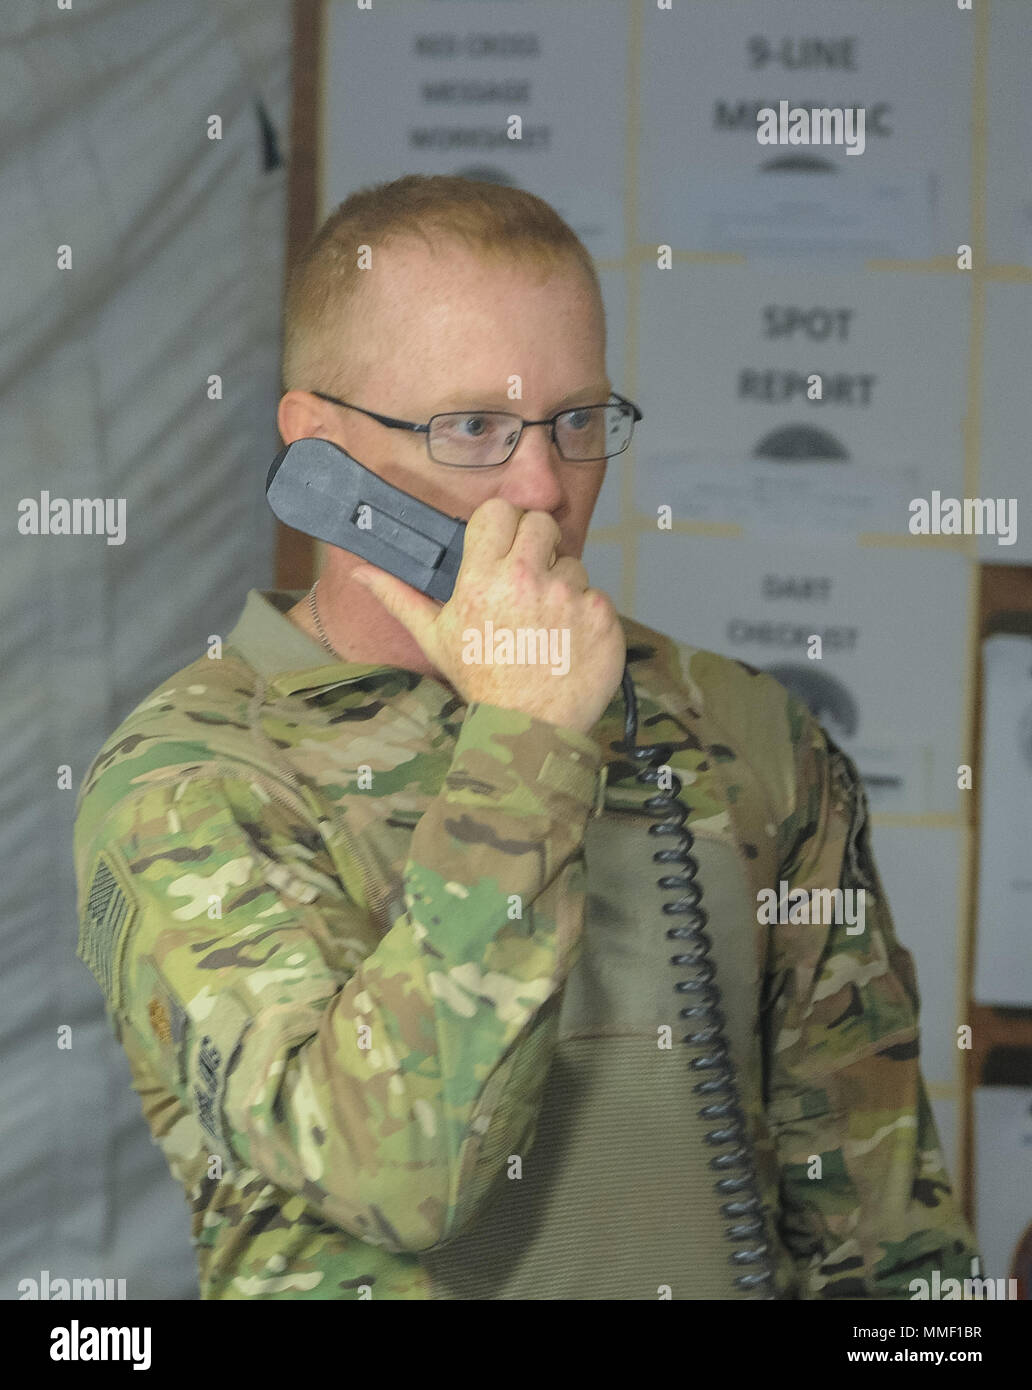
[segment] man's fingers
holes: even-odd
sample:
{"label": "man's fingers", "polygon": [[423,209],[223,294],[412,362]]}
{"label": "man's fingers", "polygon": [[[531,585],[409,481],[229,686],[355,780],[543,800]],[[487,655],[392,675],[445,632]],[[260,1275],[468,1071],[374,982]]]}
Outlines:
{"label": "man's fingers", "polygon": [[527,511],[519,515],[516,530],[510,546],[510,554],[518,555],[536,568],[549,568],[552,555],[556,553],[561,540],[561,529],[550,514],[542,511]]}
{"label": "man's fingers", "polygon": [[484,561],[499,561],[509,552],[524,512],[504,499],[492,496],[475,508],[467,523],[463,543],[463,561],[468,555],[470,565],[481,560],[481,554]]}

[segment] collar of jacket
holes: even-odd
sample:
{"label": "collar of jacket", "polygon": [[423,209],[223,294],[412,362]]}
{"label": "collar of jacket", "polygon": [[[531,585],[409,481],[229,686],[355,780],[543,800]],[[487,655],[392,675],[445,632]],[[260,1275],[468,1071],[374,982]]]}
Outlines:
{"label": "collar of jacket", "polygon": [[[273,692],[284,696],[304,692],[319,693],[369,676],[373,672],[393,669],[385,663],[327,660],[325,648],[287,618],[287,611],[306,596],[307,590],[251,590],[248,594],[242,614],[226,638],[265,679]],[[665,712],[690,723],[701,718],[703,707],[701,696],[681,669],[677,642],[621,614],[635,686]],[[599,771],[593,815],[599,815],[605,798],[607,769],[605,762]],[[605,718],[615,717],[614,704],[622,711],[622,696],[618,687]],[[450,688],[430,677],[422,678],[446,693]],[[648,789],[637,789],[640,798],[652,794]]]}
{"label": "collar of jacket", "polygon": [[316,692],[357,680],[375,671],[388,669],[384,663],[362,663],[332,659],[321,645],[292,622],[286,615],[288,610],[305,597],[307,590],[291,591],[251,589],[248,594],[243,612],[227,638],[227,644],[234,646],[265,679],[276,694],[287,695],[309,690]]}
{"label": "collar of jacket", "polygon": [[[319,691],[358,680],[375,671],[390,669],[387,664],[327,660],[326,649],[287,618],[286,612],[307,595],[307,590],[251,590],[248,594],[242,614],[226,638],[278,693],[286,695],[305,690]],[[701,701],[685,679],[677,662],[674,641],[622,615],[628,646],[628,657],[632,665],[637,665],[650,697],[669,713],[685,713],[685,688],[701,707]]]}

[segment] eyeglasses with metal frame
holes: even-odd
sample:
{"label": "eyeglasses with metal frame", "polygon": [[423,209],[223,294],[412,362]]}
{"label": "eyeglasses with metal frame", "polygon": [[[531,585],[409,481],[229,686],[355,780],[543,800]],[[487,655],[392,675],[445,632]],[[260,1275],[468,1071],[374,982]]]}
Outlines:
{"label": "eyeglasses with metal frame", "polygon": [[[486,468],[502,466],[513,455],[527,426],[547,426],[551,439],[562,458],[569,462],[593,462],[614,457],[627,450],[636,423],[644,417],[637,405],[613,391],[609,402],[566,409],[546,419],[529,421],[510,413],[491,410],[437,413],[425,424],[406,421],[373,412],[319,391],[310,392],[323,400],[364,414],[386,427],[425,434],[430,461],[449,467]],[[479,431],[473,434],[459,433],[472,426]]]}

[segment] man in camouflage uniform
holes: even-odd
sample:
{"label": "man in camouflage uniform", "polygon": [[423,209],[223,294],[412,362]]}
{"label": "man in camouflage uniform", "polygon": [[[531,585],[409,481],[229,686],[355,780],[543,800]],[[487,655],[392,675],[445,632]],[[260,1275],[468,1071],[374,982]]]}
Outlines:
{"label": "man in camouflage uniform", "polygon": [[[951,1192],[918,1064],[918,991],[870,856],[865,798],[854,766],[801,704],[771,677],[618,616],[578,562],[606,463],[569,460],[585,407],[609,399],[601,301],[587,255],[552,211],[520,190],[417,177],[349,198],[308,249],[290,285],[281,435],[330,438],[396,485],[469,522],[460,580],[444,607],[333,547],[314,595],[253,591],[218,660],[202,655],[136,708],[102,748],[83,783],[76,825],[82,956],[100,981],[151,1130],[188,1195],[203,1298],[909,1298],[913,1278],[969,1276],[975,1248]],[[678,988],[698,975],[698,938],[663,913],[652,821],[623,740],[619,678],[627,654],[644,742],[666,744],[665,764],[683,784],[736,1091],[699,1098],[712,1038],[693,1035],[687,1008],[716,996]],[[498,626],[562,626],[572,635],[570,672],[463,662],[461,634],[488,617]],[[509,437],[506,463],[467,471],[436,462],[427,436],[398,426],[466,408],[459,450],[484,437],[484,411],[508,409],[533,423]],[[864,927],[761,915],[763,891],[865,890]],[[374,246],[374,268],[332,316],[325,275],[335,246],[351,261],[360,242]],[[311,325],[360,321],[347,353]]]}

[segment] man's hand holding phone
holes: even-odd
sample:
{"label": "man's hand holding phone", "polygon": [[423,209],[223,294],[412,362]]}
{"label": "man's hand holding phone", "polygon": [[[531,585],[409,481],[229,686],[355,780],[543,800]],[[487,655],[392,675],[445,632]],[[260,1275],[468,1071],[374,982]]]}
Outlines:
{"label": "man's hand holding phone", "polygon": [[[383,570],[364,564],[353,569],[350,577],[365,585],[410,632],[433,665],[468,702],[482,702],[516,710],[586,734],[595,726],[621,682],[626,652],[625,636],[613,603],[604,592],[589,587],[585,566],[574,557],[555,558],[562,532],[552,516],[542,511],[524,511],[496,496],[479,504],[466,525],[461,564],[451,598],[442,605]],[[566,629],[569,633],[570,669],[557,675],[548,663],[467,664],[463,659],[468,629],[483,629],[489,619],[495,629]]]}

